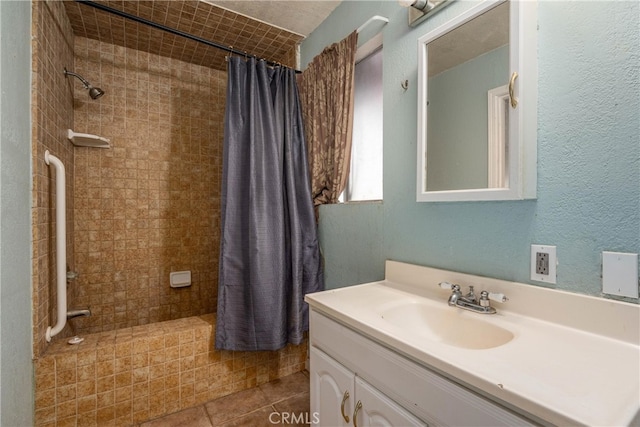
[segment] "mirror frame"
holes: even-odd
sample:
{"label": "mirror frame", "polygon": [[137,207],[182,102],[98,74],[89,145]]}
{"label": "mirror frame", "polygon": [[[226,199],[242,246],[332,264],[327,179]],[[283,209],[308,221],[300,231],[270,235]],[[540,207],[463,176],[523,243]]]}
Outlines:
{"label": "mirror frame", "polygon": [[[537,84],[538,80],[537,61],[537,2],[530,0],[483,0],[464,12],[427,33],[418,39],[418,109],[417,156],[417,202],[479,201],[535,199],[537,182]],[[514,87],[514,96],[518,101],[518,106],[509,109],[509,146],[508,155],[509,173],[508,178],[509,186],[504,188],[491,188],[436,191],[426,191],[427,118],[428,43],[506,1],[510,2],[509,76],[518,73]]]}

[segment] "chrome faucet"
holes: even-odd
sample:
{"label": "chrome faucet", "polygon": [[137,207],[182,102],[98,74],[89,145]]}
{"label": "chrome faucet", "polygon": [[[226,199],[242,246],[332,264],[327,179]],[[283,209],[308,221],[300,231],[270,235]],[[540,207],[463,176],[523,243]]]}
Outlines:
{"label": "chrome faucet", "polygon": [[460,285],[454,284],[447,282],[442,282],[438,285],[444,289],[451,289],[452,292],[448,300],[448,305],[457,307],[478,313],[487,314],[495,314],[496,312],[495,308],[491,307],[490,300],[501,302],[507,301],[508,299],[504,294],[498,293],[490,293],[486,291],[481,291],[479,300],[476,296],[473,286],[469,286],[469,292],[465,295],[462,294]]}

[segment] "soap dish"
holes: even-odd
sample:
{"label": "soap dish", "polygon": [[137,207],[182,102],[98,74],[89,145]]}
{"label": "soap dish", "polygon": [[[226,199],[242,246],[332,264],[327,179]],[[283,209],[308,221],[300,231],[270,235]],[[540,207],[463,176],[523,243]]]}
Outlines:
{"label": "soap dish", "polygon": [[76,146],[86,147],[103,148],[110,148],[110,140],[106,138],[99,136],[90,134],[82,133],[77,133],[68,128],[68,139]]}

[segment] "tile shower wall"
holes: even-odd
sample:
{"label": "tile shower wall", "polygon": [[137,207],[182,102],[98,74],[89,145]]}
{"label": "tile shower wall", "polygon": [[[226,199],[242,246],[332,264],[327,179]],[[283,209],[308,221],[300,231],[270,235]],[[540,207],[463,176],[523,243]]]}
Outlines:
{"label": "tile shower wall", "polygon": [[[75,266],[80,275],[75,283],[77,307],[90,306],[93,316],[73,320],[76,332],[81,334],[104,331],[214,312],[216,308],[219,229],[219,208],[226,73],[168,58],[81,37],[75,37],[75,70],[107,93],[99,99],[92,101],[78,84],[74,99],[74,131],[99,135],[111,139],[111,149],[75,148],[75,193],[74,222]],[[189,269],[192,274],[192,287],[173,289],[169,287],[169,273]]]}
{"label": "tile shower wall", "polygon": [[[46,150],[62,160],[66,168],[67,245],[67,261],[70,266],[74,265],[73,233],[74,227],[74,186],[72,176],[74,165],[74,153],[71,145],[66,138],[66,129],[73,126],[73,87],[80,82],[64,79],[63,68],[73,69],[73,34],[62,3],[51,1],[33,1],[32,6],[32,119],[33,187],[32,198],[33,256],[32,260],[33,282],[33,352],[37,357],[46,348],[45,335],[47,327],[56,323],[56,299],[55,282],[56,276],[55,255],[55,172],[44,163],[44,154]],[[69,301],[74,301],[73,289],[70,289]],[[61,335],[67,334],[67,329]]]}
{"label": "tile shower wall", "polygon": [[53,343],[45,355],[36,361],[35,423],[37,427],[72,426],[128,426],[201,404],[213,399],[260,385],[304,369],[307,351],[307,342],[297,346],[289,345],[279,351],[251,352],[216,351],[213,347],[215,321],[213,314],[180,319],[89,335],[81,345],[69,346],[63,340]]}

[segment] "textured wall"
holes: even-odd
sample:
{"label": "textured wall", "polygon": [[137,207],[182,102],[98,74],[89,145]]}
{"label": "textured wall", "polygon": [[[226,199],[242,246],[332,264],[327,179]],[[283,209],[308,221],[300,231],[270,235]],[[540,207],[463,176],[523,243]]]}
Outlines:
{"label": "textured wall", "polygon": [[[334,12],[302,45],[302,68],[325,46],[345,36],[373,15],[380,14],[391,20],[384,30],[384,204],[322,207],[320,221],[320,238],[326,261],[326,276],[328,288],[381,279],[385,258],[528,283],[530,243],[557,245],[559,263],[557,288],[577,292],[598,295],[601,289],[600,252],[605,250],[640,253],[640,90],[638,76],[640,42],[638,30],[640,5],[636,2],[538,2],[539,35],[538,40],[538,199],[530,201],[444,203],[415,203],[417,61],[417,38],[469,5],[469,2],[456,2],[413,30],[407,26],[406,11],[393,2],[342,2]],[[399,84],[409,79],[409,88],[405,93]],[[382,224],[372,231],[366,224]],[[353,256],[364,251],[369,257]],[[351,220],[357,209],[358,222]]]}
{"label": "textured wall", "polygon": [[[216,307],[219,234],[219,202],[226,73],[195,65],[77,36],[75,46],[75,70],[107,93],[97,100],[91,100],[81,85],[77,85],[74,97],[74,131],[99,135],[111,139],[112,149],[75,148],[75,225],[74,240],[76,255],[75,269],[81,274],[73,285],[77,291],[76,306],[91,306],[92,316],[73,320],[78,332],[97,332],[214,312]],[[180,289],[169,288],[169,272],[191,269],[193,286]]]}
{"label": "textured wall", "polygon": [[[46,345],[45,336],[46,329],[57,321],[56,308],[56,256],[55,193],[56,178],[54,170],[44,163],[44,154],[47,149],[62,161],[66,168],[67,246],[67,265],[74,266],[73,229],[74,190],[73,185],[74,155],[73,148],[66,138],[66,131],[73,124],[73,86],[80,83],[65,79],[63,68],[73,69],[73,35],[62,2],[34,1],[32,5],[32,68],[32,125],[33,191],[32,212],[33,234],[33,310],[34,352],[37,356],[44,351]],[[71,306],[74,300],[74,289],[69,287],[68,300]],[[59,336],[68,335],[70,330],[66,329]]]}
{"label": "textured wall", "polygon": [[0,291],[1,295],[0,308],[0,426],[33,426],[33,370],[31,362],[32,349],[31,310],[31,248],[30,244],[31,228],[30,216],[31,167],[30,121],[31,5],[27,2],[0,2],[0,37],[2,44],[0,51]]}

